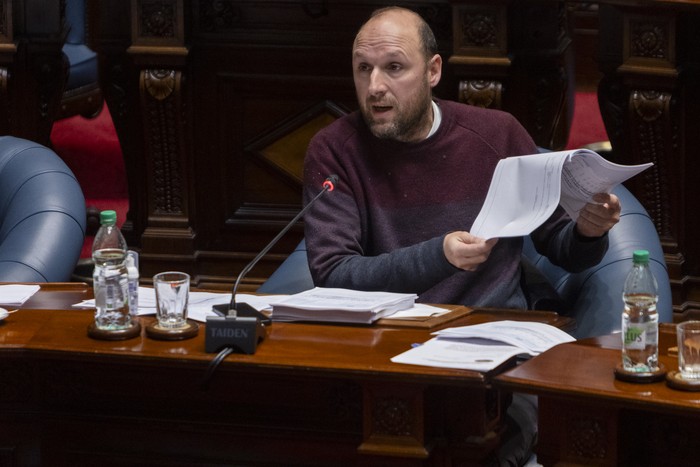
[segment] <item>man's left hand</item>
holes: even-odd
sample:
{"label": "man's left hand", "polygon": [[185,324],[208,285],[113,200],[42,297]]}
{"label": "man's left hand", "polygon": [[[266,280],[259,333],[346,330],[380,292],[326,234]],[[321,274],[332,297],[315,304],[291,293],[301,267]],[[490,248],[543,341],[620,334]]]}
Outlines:
{"label": "man's left hand", "polygon": [[576,224],[577,232],[586,237],[598,237],[602,236],[612,228],[620,219],[621,205],[618,197],[614,194],[602,193],[598,193],[593,196],[593,202],[586,204],[579,214]]}

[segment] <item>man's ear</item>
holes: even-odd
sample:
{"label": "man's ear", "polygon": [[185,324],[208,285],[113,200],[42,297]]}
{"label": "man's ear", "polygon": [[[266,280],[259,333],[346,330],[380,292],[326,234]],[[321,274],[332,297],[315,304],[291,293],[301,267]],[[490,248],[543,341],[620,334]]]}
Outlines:
{"label": "man's ear", "polygon": [[439,82],[441,78],[442,66],[442,59],[439,54],[435,54],[428,64],[428,73],[429,81],[431,88],[435,87]]}

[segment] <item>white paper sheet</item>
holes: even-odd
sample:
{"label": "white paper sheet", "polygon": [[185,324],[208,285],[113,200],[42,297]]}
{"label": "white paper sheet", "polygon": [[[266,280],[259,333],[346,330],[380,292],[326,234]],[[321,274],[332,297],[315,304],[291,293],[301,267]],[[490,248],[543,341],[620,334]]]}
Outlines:
{"label": "white paper sheet", "polygon": [[433,333],[436,337],[422,344],[416,344],[410,349],[394,357],[390,361],[398,363],[473,370],[478,371],[490,371],[514,356],[534,356],[562,343],[575,341],[573,337],[558,328],[544,323],[523,321],[505,320],[473,325],[449,328]]}
{"label": "white paper sheet", "polygon": [[617,185],[648,168],[652,163],[628,166],[613,163],[606,160],[596,153],[586,149],[579,149],[512,157],[500,160],[496,168],[484,204],[469,233],[482,238],[513,237],[528,235],[548,219],[560,203],[572,219],[577,220],[579,212],[595,193],[609,192]]}
{"label": "white paper sheet", "polygon": [[[188,318],[201,322],[205,322],[207,316],[218,316],[212,310],[213,305],[224,304],[230,303],[231,293],[207,292],[203,292],[191,291],[188,302]],[[237,294],[237,303],[247,303],[259,311],[267,310],[271,310],[270,302],[287,296],[285,295],[265,295]],[[139,287],[139,308],[137,314],[138,316],[147,315],[154,315],[156,312],[155,292],[153,288],[143,287]],[[89,308],[94,308],[95,304],[94,299],[89,299],[74,305],[74,307]]]}
{"label": "white paper sheet", "polygon": [[11,306],[20,306],[26,302],[33,295],[40,290],[40,286],[33,284],[8,284],[4,285],[0,285],[0,303]]}

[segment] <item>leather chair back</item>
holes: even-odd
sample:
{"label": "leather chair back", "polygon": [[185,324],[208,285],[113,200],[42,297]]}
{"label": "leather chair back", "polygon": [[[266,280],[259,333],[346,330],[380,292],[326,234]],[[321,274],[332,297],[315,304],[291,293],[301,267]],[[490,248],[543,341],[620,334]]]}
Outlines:
{"label": "leather chair back", "polygon": [[55,152],[41,145],[11,136],[1,136],[0,141],[0,282],[55,282],[68,281],[79,258],[84,239],[86,219],[85,200],[78,182],[72,172]]}

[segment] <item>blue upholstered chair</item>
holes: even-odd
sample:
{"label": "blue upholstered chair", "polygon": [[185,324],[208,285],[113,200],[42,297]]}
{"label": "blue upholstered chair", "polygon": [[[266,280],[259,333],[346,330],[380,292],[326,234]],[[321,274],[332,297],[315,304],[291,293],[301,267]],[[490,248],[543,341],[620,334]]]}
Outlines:
{"label": "blue upholstered chair", "polygon": [[76,178],[59,156],[46,147],[26,140],[10,136],[1,136],[0,141],[0,282],[51,282],[68,281],[79,258],[84,239],[86,217],[84,196]]}
{"label": "blue upholstered chair", "polygon": [[[575,319],[578,326],[573,336],[580,338],[602,335],[621,330],[621,313],[623,308],[622,289],[627,274],[632,266],[632,255],[634,250],[645,249],[650,252],[650,265],[659,286],[659,301],[657,305],[660,322],[673,322],[670,282],[662,248],[654,223],[642,205],[624,186],[619,185],[612,191],[620,198],[622,209],[620,222],[609,232],[610,248],[599,264],[580,273],[571,274],[558,267],[551,264],[548,259],[538,254],[529,238],[525,241],[523,256],[525,260],[533,264],[553,287],[562,301],[563,308],[560,312]],[[536,302],[533,307],[538,307]]]}
{"label": "blue upholstered chair", "polygon": [[86,30],[88,19],[85,0],[66,0],[65,17],[69,30],[62,50],[68,62],[68,78],[62,97],[59,118],[65,118],[78,115],[88,118],[98,115],[103,105],[103,98],[99,84],[98,63],[98,56],[88,45]]}
{"label": "blue upholstered chair", "polygon": [[[622,284],[632,264],[632,254],[635,249],[647,249],[650,253],[651,268],[659,284],[659,297],[658,308],[661,322],[672,322],[672,310],[670,284],[660,240],[652,220],[636,198],[621,184],[613,192],[620,198],[622,206],[621,220],[610,232],[610,247],[602,261],[596,266],[579,273],[569,273],[551,264],[549,260],[536,252],[530,239],[526,237],[523,255],[523,263],[533,265],[539,273],[537,277],[545,278],[547,291],[555,290],[558,297],[552,297],[543,292],[533,299],[532,307],[539,309],[553,309],[576,319],[577,328],[573,335],[578,338],[597,336],[620,330],[622,306]],[[262,293],[283,294],[295,293],[314,287],[308,267],[305,244],[303,240],[283,263],[258,290]],[[537,286],[537,279],[531,279],[531,285]]]}

